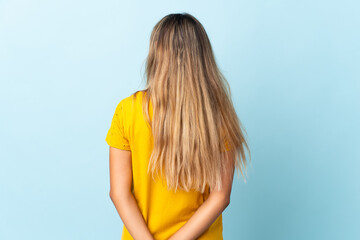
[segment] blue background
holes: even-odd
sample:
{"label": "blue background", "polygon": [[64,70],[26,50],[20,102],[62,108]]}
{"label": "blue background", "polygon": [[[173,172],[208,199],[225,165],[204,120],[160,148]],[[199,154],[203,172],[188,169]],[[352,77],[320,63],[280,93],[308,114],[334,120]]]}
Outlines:
{"label": "blue background", "polygon": [[105,139],[117,102],[145,86],[143,76],[151,29],[162,17],[172,12],[190,12],[203,24],[210,38],[219,67],[229,81],[236,110],[247,132],[253,160],[245,184],[238,172],[234,182],[230,205],[223,213],[224,239],[260,240],[265,239],[360,239],[360,183],[359,179],[360,157],[360,80],[360,56],[359,1],[351,1],[214,1],[82,1],[0,0],[0,98],[1,102],[0,135],[0,239],[120,239],[123,224],[109,196],[108,146]]}

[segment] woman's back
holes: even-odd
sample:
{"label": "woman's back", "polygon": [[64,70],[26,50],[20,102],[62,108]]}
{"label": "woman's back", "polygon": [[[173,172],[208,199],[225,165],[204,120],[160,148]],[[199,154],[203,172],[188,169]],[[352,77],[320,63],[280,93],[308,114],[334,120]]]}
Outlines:
{"label": "woman's back", "polygon": [[[111,146],[110,151],[110,195],[125,225],[122,239],[153,239],[157,240],[168,239],[223,239],[222,211],[229,205],[234,169],[238,168],[243,175],[246,168],[245,147],[249,150],[238,116],[232,103],[230,86],[218,67],[205,29],[197,19],[188,13],[166,15],[155,25],[151,33],[145,73],[146,79],[145,90],[137,92],[121,100],[117,106],[111,126],[106,138],[107,143]],[[122,149],[127,151],[119,151],[114,148]],[[132,191],[130,195],[130,184]]]}
{"label": "woman's back", "polygon": [[[153,139],[151,129],[146,125],[146,121],[143,116],[142,107],[142,102],[145,91],[139,91],[121,100],[117,106],[115,112],[111,125],[106,137],[106,141],[110,146],[125,150],[130,150],[132,158],[132,166],[133,182],[132,191],[147,225],[155,240],[167,239],[183,226],[206,199],[209,195],[209,188],[207,187],[203,195],[201,192],[191,190],[188,192],[181,190],[176,191],[167,189],[166,183],[157,178],[154,181],[147,172],[149,160],[153,147]],[[223,232],[222,217],[222,213],[213,223],[198,239],[203,240],[218,239],[223,239],[222,230]],[[133,239],[124,224],[122,235],[122,240],[128,240]],[[153,109],[150,101],[149,108],[150,117],[152,120]]]}

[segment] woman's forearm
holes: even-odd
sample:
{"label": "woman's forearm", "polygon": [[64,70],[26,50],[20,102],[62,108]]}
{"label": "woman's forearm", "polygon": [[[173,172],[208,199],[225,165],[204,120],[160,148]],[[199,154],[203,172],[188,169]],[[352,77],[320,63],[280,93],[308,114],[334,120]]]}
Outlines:
{"label": "woman's forearm", "polygon": [[224,198],[220,197],[216,195],[210,195],[208,199],[203,203],[186,223],[173,235],[168,240],[181,240],[185,239],[189,240],[193,240],[197,239],[200,235],[206,231],[217,218],[224,210],[228,206],[229,202]]}
{"label": "woman's forearm", "polygon": [[130,193],[125,196],[111,196],[111,199],[115,206],[126,228],[135,240],[154,240],[154,239],[149,230],[147,226],[139,208],[133,194]]}

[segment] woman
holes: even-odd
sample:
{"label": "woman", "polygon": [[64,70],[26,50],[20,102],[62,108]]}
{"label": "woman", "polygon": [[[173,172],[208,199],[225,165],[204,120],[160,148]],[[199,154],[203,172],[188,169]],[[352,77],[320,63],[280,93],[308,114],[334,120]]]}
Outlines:
{"label": "woman", "polygon": [[146,63],[146,89],[137,91],[119,102],[116,108],[106,140],[110,147],[110,196],[124,224],[122,235],[122,240],[134,239],[138,240],[154,239],[158,240],[195,239],[207,240],[212,239],[223,239],[222,213],[229,204],[233,179],[234,169],[238,168],[244,177],[246,162],[244,147],[250,152],[243,133],[240,122],[233,107],[229,85],[217,67],[209,39],[201,23],[194,17],[186,12],[181,14],[170,14],[164,17],[156,24],[151,33],[149,51]]}

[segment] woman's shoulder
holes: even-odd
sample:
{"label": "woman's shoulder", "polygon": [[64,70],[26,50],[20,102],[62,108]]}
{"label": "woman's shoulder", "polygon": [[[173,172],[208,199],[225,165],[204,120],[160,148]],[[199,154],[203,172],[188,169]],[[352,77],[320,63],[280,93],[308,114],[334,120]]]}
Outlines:
{"label": "woman's shoulder", "polygon": [[123,108],[129,111],[135,108],[142,99],[144,92],[144,90],[137,90],[137,91],[127,96],[120,100],[119,104],[121,104]]}

